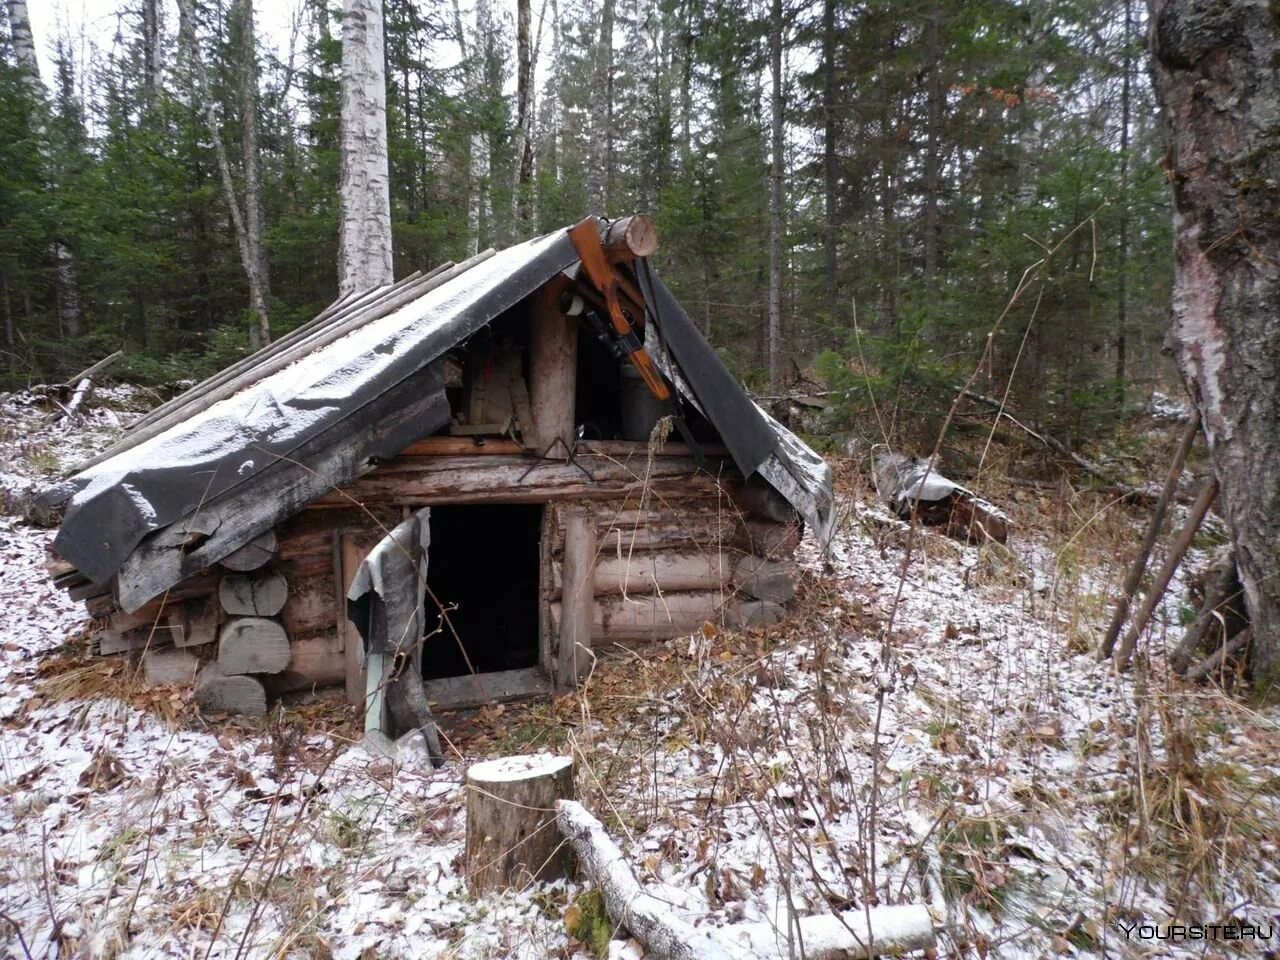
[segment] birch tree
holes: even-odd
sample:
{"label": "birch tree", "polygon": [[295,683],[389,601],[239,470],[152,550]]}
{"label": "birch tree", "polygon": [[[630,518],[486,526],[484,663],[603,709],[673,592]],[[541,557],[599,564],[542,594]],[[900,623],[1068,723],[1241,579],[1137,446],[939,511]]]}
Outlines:
{"label": "birch tree", "polygon": [[1230,528],[1252,628],[1251,670],[1257,683],[1280,683],[1280,401],[1280,189],[1280,161],[1275,120],[1280,111],[1280,83],[1273,67],[1280,55],[1280,26],[1268,5],[1240,1],[1212,4],[1176,0],[1155,0],[1152,72],[1169,146],[1165,169],[1173,189],[1175,227],[1172,337],[1183,376],[1200,411],[1220,489],[1219,502]]}
{"label": "birch tree", "polygon": [[[228,206],[238,253],[248,283],[251,318],[249,329],[250,346],[255,349],[271,339],[265,254],[263,250],[263,219],[260,181],[254,188],[253,181],[257,177],[256,114],[256,89],[250,96],[241,91],[242,108],[251,107],[241,119],[245,121],[244,148],[246,160],[246,177],[244,207],[236,187],[226,146],[222,136],[207,71],[199,49],[191,0],[179,0],[180,32],[191,60],[194,88],[192,92],[196,107],[202,113],[213,146],[224,198]],[[253,20],[250,0],[236,0],[235,12],[244,30],[243,43],[247,45],[249,55],[253,57]],[[242,66],[239,82],[242,86],[251,80],[256,85],[256,67],[247,74]]]}
{"label": "birch tree", "polygon": [[782,68],[783,22],[782,0],[772,0],[769,33],[771,79],[770,111],[771,117],[771,154],[769,178],[769,277],[768,300],[768,360],[771,386],[775,391],[780,387],[783,374],[781,316],[782,312],[783,242],[784,223],[783,194],[785,164],[784,149],[783,83]]}
{"label": "birch tree", "polygon": [[339,287],[342,294],[356,292],[392,282],[393,272],[387,133],[384,24],[381,0],[345,0],[342,27],[341,169],[340,189],[341,209],[339,256]]}

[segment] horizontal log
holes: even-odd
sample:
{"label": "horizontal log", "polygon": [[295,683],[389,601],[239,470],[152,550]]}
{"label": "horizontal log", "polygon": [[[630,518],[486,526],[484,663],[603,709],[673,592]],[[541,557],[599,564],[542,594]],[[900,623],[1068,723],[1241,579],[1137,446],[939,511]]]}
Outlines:
{"label": "horizontal log", "polygon": [[239,572],[245,572],[257,570],[271,561],[277,552],[278,542],[274,531],[268,529],[247,543],[221,558],[220,563],[226,569]]}
{"label": "horizontal log", "polygon": [[287,668],[279,673],[261,678],[268,692],[278,694],[311,690],[341,685],[345,678],[345,655],[335,633],[290,640],[290,660]]}
{"label": "horizontal log", "polygon": [[553,685],[546,675],[536,668],[515,670],[491,672],[425,681],[426,697],[433,707],[441,709],[463,709],[516,699],[550,695]]}
{"label": "horizontal log", "polygon": [[[441,435],[428,437],[411,444],[400,453],[400,458],[455,456],[510,456],[527,454],[528,450],[513,440],[486,437],[481,444],[471,437]],[[648,441],[595,441],[585,440],[578,443],[574,454],[619,458],[646,457],[648,452]],[[687,443],[672,441],[663,445],[658,456],[693,457],[693,452]],[[699,452],[709,457],[728,457],[728,449],[722,444],[699,444]]]}
{"label": "horizontal log", "polygon": [[659,241],[653,218],[647,214],[638,213],[633,215],[604,223],[601,227],[601,243],[610,259],[615,261],[632,260],[636,258],[650,256],[658,250]]}
{"label": "horizontal log", "polygon": [[[638,550],[673,549],[692,545],[714,549],[741,542],[743,535],[741,519],[731,506],[697,500],[689,501],[681,500],[667,505],[660,504],[641,509],[628,507],[615,503],[587,504],[586,508],[592,515],[598,534],[598,553],[603,556]],[[552,551],[557,553],[563,544],[564,519],[557,510],[555,518],[557,536]]]}
{"label": "horizontal log", "polygon": [[781,604],[789,603],[795,597],[799,571],[791,562],[768,560],[754,556],[747,556],[739,559],[733,571],[733,584],[741,592],[756,599]]}
{"label": "horizontal log", "polygon": [[[733,573],[736,557],[726,552],[624,552],[620,555],[597,554],[594,578],[594,595],[599,597],[618,594],[637,595],[686,591],[720,591],[727,585]],[[553,564],[554,589],[558,595],[562,587],[562,565],[558,561]]]}
{"label": "horizontal log", "polygon": [[150,651],[143,657],[144,674],[147,685],[151,687],[189,684],[194,681],[199,665],[197,658],[188,651],[170,648]]}
{"label": "horizontal log", "polygon": [[365,504],[392,504],[414,506],[493,501],[512,503],[568,499],[616,498],[648,491],[655,496],[688,498],[715,497],[734,485],[736,471],[724,462],[711,462],[704,473],[691,458],[661,456],[648,462],[638,457],[629,461],[592,455],[577,457],[577,464],[534,460],[524,457],[440,457],[428,461],[396,458],[339,492],[331,493],[310,504],[313,509],[349,505],[352,499]]}
{"label": "horizontal log", "polygon": [[333,562],[330,554],[328,565],[324,573],[295,583],[289,597],[280,614],[287,633],[296,643],[299,638],[319,632],[334,631],[337,625],[336,593],[333,578]]}
{"label": "horizontal log", "polygon": [[[592,640],[660,640],[688,634],[709,622],[718,622],[722,594],[718,591],[689,592],[596,600],[593,605]],[[560,602],[552,602],[551,607],[552,620],[557,629],[562,615]]]}
{"label": "horizontal log", "polygon": [[738,534],[732,543],[746,552],[769,559],[788,559],[794,556],[803,535],[803,522],[781,523],[750,517],[738,529]]}
{"label": "horizontal log", "polygon": [[215,662],[207,664],[200,670],[195,687],[195,699],[202,713],[226,713],[236,715],[261,716],[266,713],[266,694],[262,683],[254,677],[242,675],[228,675]]}

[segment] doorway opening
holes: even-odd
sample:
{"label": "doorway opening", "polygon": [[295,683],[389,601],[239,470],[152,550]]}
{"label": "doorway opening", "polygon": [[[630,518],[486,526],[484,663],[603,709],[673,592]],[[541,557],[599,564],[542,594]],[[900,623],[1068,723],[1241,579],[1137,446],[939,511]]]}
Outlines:
{"label": "doorway opening", "polygon": [[[427,638],[422,654],[423,678],[429,680],[534,667],[538,664],[541,504],[482,504],[431,507],[425,626]],[[441,606],[447,611],[447,623],[442,616]]]}

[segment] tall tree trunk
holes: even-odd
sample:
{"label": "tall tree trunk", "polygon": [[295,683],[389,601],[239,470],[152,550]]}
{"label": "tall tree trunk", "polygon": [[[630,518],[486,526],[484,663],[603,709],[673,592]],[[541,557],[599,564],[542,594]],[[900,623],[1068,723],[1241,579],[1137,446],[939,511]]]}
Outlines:
{"label": "tall tree trunk", "polygon": [[[38,104],[35,126],[42,131],[47,128],[46,99],[47,92],[42,81],[30,20],[28,5],[24,0],[6,0],[12,44],[16,61],[22,76],[32,95]],[[62,237],[56,237],[50,251],[53,258],[57,285],[57,305],[59,333],[65,338],[76,339],[82,332],[80,300],[76,257],[69,244]],[[56,182],[51,188],[57,189]]]}
{"label": "tall tree trunk", "polygon": [[836,119],[836,72],[835,63],[836,35],[835,16],[836,0],[824,0],[822,19],[823,56],[822,101],[824,128],[823,156],[824,198],[825,296],[829,322],[835,327],[837,322],[838,282],[837,239],[837,200],[838,178],[836,143],[837,128]]}
{"label": "tall tree trunk", "polygon": [[11,37],[15,59],[25,81],[30,88],[33,96],[43,100],[45,92],[40,74],[27,3],[23,0],[6,0]]}
{"label": "tall tree trunk", "polygon": [[393,281],[393,273],[386,110],[386,96],[383,13],[381,0],[345,0],[342,29],[341,148],[341,214],[339,260],[339,288],[342,293],[357,292]]}
{"label": "tall tree trunk", "polygon": [[688,172],[692,146],[690,125],[692,112],[692,78],[694,59],[693,12],[693,0],[685,0],[682,6],[683,17],[681,43],[681,78],[680,99],[681,121],[680,160],[682,172]]}
{"label": "tall tree trunk", "polygon": [[269,309],[269,265],[264,241],[265,223],[262,179],[259,165],[258,128],[258,75],[252,0],[237,0],[241,44],[239,77],[242,131],[242,149],[244,184],[244,216],[251,263],[249,275],[251,314],[250,343],[254,350],[271,340]]}
{"label": "tall tree trunk", "polygon": [[[256,315],[250,327],[250,344],[260,344],[261,325],[267,322],[267,309],[260,268],[259,243],[250,232],[245,212],[241,205],[232,174],[227,150],[220,131],[208,76],[199,48],[191,0],[178,0],[180,19],[180,35],[185,41],[192,64],[195,83],[193,99],[198,109],[202,109],[205,121],[213,146],[223,192],[228,208],[238,252],[249,287],[250,311]],[[246,4],[252,0],[236,0]]]}
{"label": "tall tree trunk", "polygon": [[532,115],[533,53],[531,39],[531,0],[517,0],[517,116],[518,138],[517,215],[521,225],[520,232],[521,239],[529,235],[532,216],[532,196],[533,152],[531,131]]}
{"label": "tall tree trunk", "polygon": [[607,215],[613,196],[614,171],[613,166],[614,141],[613,126],[613,43],[615,0],[603,0],[599,37],[594,56],[594,89],[592,99],[592,136],[587,184],[589,213]]}
{"label": "tall tree trunk", "polygon": [[783,23],[782,0],[772,0],[770,22],[771,95],[770,100],[771,124],[771,154],[769,194],[769,275],[767,352],[771,386],[776,392],[781,386],[783,377],[782,332],[783,216],[783,178],[785,173],[782,63]]}
{"label": "tall tree trunk", "polygon": [[159,23],[158,0],[143,0],[142,10],[143,20],[143,49],[144,71],[143,84],[148,106],[152,104],[160,86],[159,33]]}
{"label": "tall tree trunk", "polygon": [[[475,129],[470,137],[466,171],[468,220],[467,225],[468,255],[473,257],[479,250],[483,183],[479,172],[484,166],[484,142],[482,134]],[[464,76],[468,96],[473,99],[479,96],[478,62],[471,59],[459,0],[454,0],[452,4],[456,37],[462,59],[465,65]]]}
{"label": "tall tree trunk", "polygon": [[1167,171],[1173,186],[1175,249],[1172,334],[1181,370],[1200,410],[1220,491],[1219,502],[1230,528],[1252,627],[1251,667],[1256,682],[1280,684],[1280,455],[1280,340],[1276,326],[1280,300],[1280,151],[1276,147],[1275,117],[1280,113],[1280,86],[1273,66],[1280,57],[1280,28],[1269,5],[1240,1],[1211,4],[1180,0],[1154,0],[1151,71],[1169,145]]}
{"label": "tall tree trunk", "polygon": [[1129,226],[1128,166],[1129,160],[1131,92],[1131,0],[1124,0],[1124,11],[1121,114],[1119,188],[1120,200],[1119,246],[1116,334],[1115,402],[1117,416],[1123,413],[1126,395],[1127,359],[1127,307],[1129,252],[1128,234]]}
{"label": "tall tree trunk", "polygon": [[945,95],[942,58],[940,5],[935,4],[928,26],[927,56],[928,82],[926,98],[926,146],[922,176],[923,198],[923,265],[926,284],[932,290],[936,283],[939,264],[940,239],[941,139]]}

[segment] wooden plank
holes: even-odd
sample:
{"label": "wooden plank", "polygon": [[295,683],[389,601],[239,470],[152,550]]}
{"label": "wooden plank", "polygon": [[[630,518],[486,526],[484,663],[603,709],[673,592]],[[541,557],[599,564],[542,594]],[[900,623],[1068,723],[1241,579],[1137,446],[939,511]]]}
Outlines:
{"label": "wooden plank", "polygon": [[[119,602],[124,609],[134,609],[189,576],[208,567],[248,540],[282,522],[339,484],[374,468],[371,458],[404,446],[449,416],[447,401],[439,385],[439,370],[430,369],[407,378],[340,423],[264,469],[250,483],[235,488],[201,506],[200,519],[214,531],[194,548],[184,543],[187,520],[178,521],[146,537],[123,564],[117,578]],[[353,501],[339,496],[336,504],[350,509]]]}
{"label": "wooden plank", "polygon": [[556,675],[556,688],[562,691],[575,690],[581,672],[589,668],[592,625],[596,547],[595,525],[590,514],[582,510],[567,512],[565,523],[566,537],[563,585],[561,596],[563,613],[560,623]]}
{"label": "wooden plank", "polygon": [[354,705],[365,704],[367,679],[365,670],[362,641],[354,624],[347,617],[347,593],[361,563],[371,550],[376,541],[366,536],[344,533],[337,535],[335,576],[336,594],[335,620],[344,653],[345,675],[345,686],[348,702]]}
{"label": "wooden plank", "polygon": [[560,274],[536,293],[532,304],[529,387],[532,422],[525,443],[540,454],[561,459],[569,458],[576,434],[575,411],[579,324],[577,318],[564,315],[559,306],[560,293],[568,281]]}
{"label": "wooden plank", "polygon": [[536,668],[517,669],[425,681],[426,695],[434,709],[464,709],[509,700],[549,695],[552,691],[552,684],[549,678]]}

